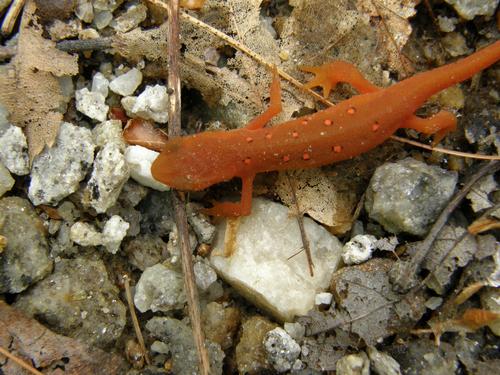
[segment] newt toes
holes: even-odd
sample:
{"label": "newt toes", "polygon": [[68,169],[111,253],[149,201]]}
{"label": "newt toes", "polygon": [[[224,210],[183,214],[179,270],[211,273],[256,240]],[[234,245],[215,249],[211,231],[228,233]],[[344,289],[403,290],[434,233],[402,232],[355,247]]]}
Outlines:
{"label": "newt toes", "polygon": [[411,128],[434,137],[435,144],[456,127],[456,118],[451,112],[441,111],[429,118],[421,118],[414,115],[415,111],[432,95],[450,86],[467,79],[498,61],[500,57],[500,40],[461,60],[426,72],[417,74],[387,88],[380,88],[368,82],[353,65],[346,62],[336,61],[317,67],[301,67],[306,71],[314,73],[315,77],[305,87],[321,86],[326,94],[340,82],[350,83],[360,94],[334,106],[307,116],[297,118],[269,128],[265,128],[266,123],[281,111],[281,91],[276,70],[271,86],[270,107],[243,128],[224,132],[207,132],[168,140],[161,153],[154,162],[151,169],[154,178],[174,188],[181,190],[202,190],[214,184],[237,177],[242,178],[242,197],[240,203],[218,203],[204,212],[218,216],[234,216],[249,215],[251,208],[253,179],[257,173],[279,170],[312,168],[351,158],[372,149],[386,140],[399,128]]}

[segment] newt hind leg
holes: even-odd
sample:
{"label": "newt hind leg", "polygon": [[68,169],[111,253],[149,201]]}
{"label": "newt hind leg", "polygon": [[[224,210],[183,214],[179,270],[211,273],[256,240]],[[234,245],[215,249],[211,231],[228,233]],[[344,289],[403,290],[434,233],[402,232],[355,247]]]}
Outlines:
{"label": "newt hind leg", "polygon": [[315,74],[315,77],[303,86],[308,89],[318,86],[322,87],[324,97],[328,97],[331,90],[339,83],[348,83],[356,89],[361,94],[363,94],[377,91],[380,89],[364,78],[360,71],[352,64],[344,61],[333,61],[316,67],[310,66],[302,66],[298,68],[303,71]]}
{"label": "newt hind leg", "polygon": [[246,129],[252,130],[259,129],[265,126],[271,119],[282,111],[281,96],[281,89],[279,75],[276,67],[274,67],[273,72],[273,79],[270,88],[270,103],[268,109],[264,112],[255,118],[246,125]]}
{"label": "newt hind leg", "polygon": [[242,187],[241,200],[239,203],[233,202],[220,202],[214,203],[213,207],[206,209],[202,209],[201,212],[208,215],[213,216],[233,217],[242,216],[248,216],[251,211],[252,196],[253,186],[253,181],[256,175],[249,175],[251,176],[242,177]]}
{"label": "newt hind leg", "polygon": [[454,131],[456,129],[457,121],[455,115],[450,112],[443,110],[428,118],[421,118],[416,116],[412,116],[405,121],[404,128],[411,128],[428,135],[434,135],[432,145],[435,146],[450,132]]}

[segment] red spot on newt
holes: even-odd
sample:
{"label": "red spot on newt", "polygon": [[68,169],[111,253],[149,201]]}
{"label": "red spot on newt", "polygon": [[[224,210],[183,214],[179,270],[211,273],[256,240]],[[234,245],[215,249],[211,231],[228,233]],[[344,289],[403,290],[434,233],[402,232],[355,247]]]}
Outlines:
{"label": "red spot on newt", "polygon": [[293,131],[292,133],[292,137],[294,138],[298,138],[299,137],[299,133],[297,131]]}
{"label": "red spot on newt", "polygon": [[331,126],[333,124],[332,120],[328,119],[325,119],[323,123],[324,123],[325,126]]}
{"label": "red spot on newt", "polygon": [[252,137],[248,137],[247,136],[246,141],[249,143],[253,141],[253,138]]}
{"label": "red spot on newt", "polygon": [[[178,190],[202,190],[214,184],[237,177],[242,178],[242,197],[240,203],[226,202],[217,204],[204,212],[212,215],[225,216],[249,215],[251,208],[253,179],[257,173],[278,170],[316,167],[344,160],[365,152],[382,143],[400,128],[411,128],[434,137],[434,143],[456,128],[456,119],[452,113],[442,111],[428,119],[417,117],[414,113],[429,97],[446,88],[471,77],[500,59],[500,40],[489,46],[459,61],[426,72],[420,73],[387,88],[380,88],[367,81],[352,64],[340,61],[331,62],[319,67],[303,67],[303,70],[314,73],[316,77],[304,87],[308,88],[322,86],[326,92],[340,82],[350,83],[360,94],[334,106],[305,117],[291,120],[268,128],[264,128],[271,118],[281,112],[281,94],[278,76],[276,71],[271,85],[270,106],[265,112],[250,122],[245,128],[222,132],[208,132],[168,140],[152,166],[151,170],[154,178]],[[306,122],[308,126],[299,138],[289,143],[290,134],[295,131],[297,125]],[[333,127],[325,134],[324,129],[329,123],[326,119],[343,125]],[[309,152],[314,149],[314,160]],[[286,156],[269,158],[276,154]],[[254,142],[246,141],[250,137]]]}

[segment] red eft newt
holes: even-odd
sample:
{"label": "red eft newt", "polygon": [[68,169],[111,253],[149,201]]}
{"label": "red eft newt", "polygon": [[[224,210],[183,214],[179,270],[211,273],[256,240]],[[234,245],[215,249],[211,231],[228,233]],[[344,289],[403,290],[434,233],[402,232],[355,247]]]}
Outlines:
{"label": "red eft newt", "polygon": [[208,215],[225,216],[250,215],[254,177],[257,173],[282,170],[312,168],[351,158],[372,149],[386,140],[399,128],[412,128],[429,135],[434,134],[435,144],[456,127],[456,118],[451,112],[441,111],[429,118],[419,118],[413,114],[432,95],[450,86],[467,79],[496,62],[500,59],[500,40],[457,62],[417,74],[387,88],[380,88],[367,81],[352,64],[338,60],[318,67],[302,67],[304,71],[314,73],[316,77],[306,84],[307,88],[322,86],[325,98],[338,82],[350,83],[360,94],[336,105],[307,116],[297,118],[265,129],[266,122],[281,111],[281,91],[278,77],[275,73],[270,92],[270,106],[265,112],[254,119],[243,128],[224,132],[211,131],[167,140],[160,154],[153,163],[151,170],[154,178],[174,188],[181,190],[202,190],[214,184],[237,177],[242,179],[242,196],[240,202],[227,202],[217,203],[211,208],[204,210]]}

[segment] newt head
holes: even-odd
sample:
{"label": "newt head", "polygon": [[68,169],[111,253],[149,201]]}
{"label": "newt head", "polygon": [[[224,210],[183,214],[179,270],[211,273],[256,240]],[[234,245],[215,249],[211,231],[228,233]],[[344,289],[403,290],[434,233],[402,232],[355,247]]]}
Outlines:
{"label": "newt head", "polygon": [[212,185],[222,181],[228,180],[235,176],[234,168],[229,167],[232,163],[232,159],[228,154],[216,149],[217,141],[209,136],[210,132],[184,137],[175,138],[167,141],[161,153],[154,161],[151,167],[151,173],[155,179],[171,187],[179,190],[194,191],[202,190]]}

